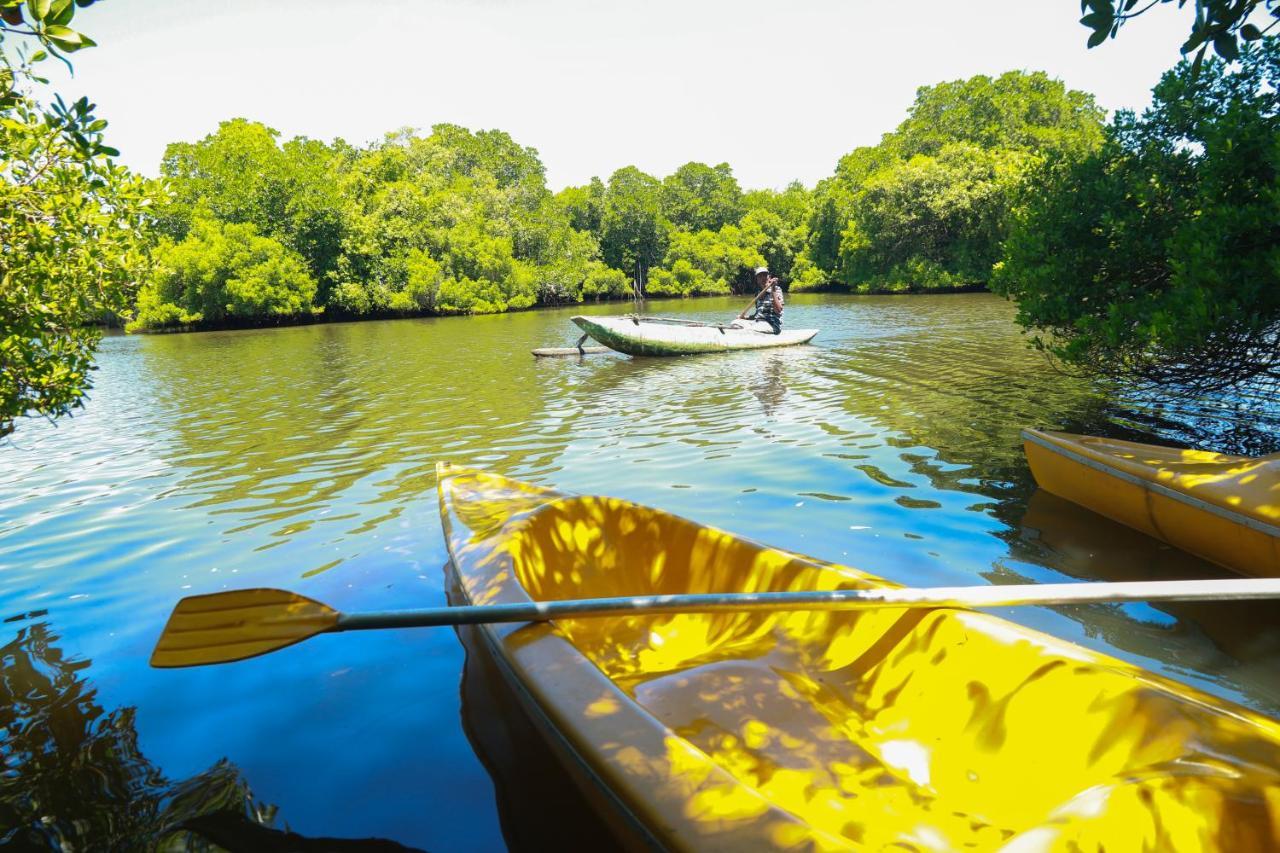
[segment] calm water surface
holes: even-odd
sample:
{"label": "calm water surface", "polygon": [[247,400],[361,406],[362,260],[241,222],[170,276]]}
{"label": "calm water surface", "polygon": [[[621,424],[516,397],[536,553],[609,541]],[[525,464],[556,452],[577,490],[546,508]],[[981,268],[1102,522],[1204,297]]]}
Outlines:
{"label": "calm water surface", "polygon": [[[443,604],[445,554],[435,502],[433,463],[446,458],[578,492],[604,493],[648,503],[792,550],[849,563],[903,583],[924,585],[1223,575],[1220,570],[1034,490],[1017,435],[1029,424],[1252,453],[1280,449],[1276,414],[1244,417],[1229,403],[1209,400],[1162,410],[1058,374],[1024,346],[1006,303],[985,294],[937,297],[796,296],[786,310],[790,325],[822,327],[813,347],[666,360],[604,356],[534,361],[528,349],[572,342],[571,311],[105,340],[94,394],[85,411],[56,425],[27,421],[0,451],[0,756],[0,842],[162,840],[176,825],[210,812],[234,813],[308,836],[382,838],[431,851],[501,849],[520,811],[499,794],[465,733],[485,728],[484,703],[459,700],[464,651],[450,630],[387,631],[319,638],[263,658],[206,669],[152,671],[146,659],[170,609],[180,596],[246,586],[284,586],[349,611]],[[1133,661],[1280,717],[1280,631],[1274,606],[1188,604],[1009,609],[1007,617]],[[659,313],[709,318],[733,314],[736,300],[657,305]],[[225,820],[205,838],[244,830]]]}

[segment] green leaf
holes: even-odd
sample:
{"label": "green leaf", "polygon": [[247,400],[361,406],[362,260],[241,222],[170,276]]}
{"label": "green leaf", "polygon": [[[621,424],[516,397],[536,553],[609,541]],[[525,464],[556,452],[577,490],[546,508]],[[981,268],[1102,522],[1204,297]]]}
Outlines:
{"label": "green leaf", "polygon": [[1245,41],[1254,41],[1259,40],[1262,36],[1261,31],[1254,24],[1245,24],[1241,29],[1241,35]]}
{"label": "green leaf", "polygon": [[97,149],[98,153],[112,157],[116,157],[120,156],[120,151],[113,147],[100,145]]}
{"label": "green leaf", "polygon": [[1088,40],[1087,45],[1088,48],[1093,48],[1099,45],[1106,40],[1109,34],[1108,28],[1096,31],[1091,34]]}
{"label": "green leaf", "polygon": [[47,40],[59,48],[67,52],[73,52],[83,48],[95,46],[96,42],[84,35],[67,27],[59,25],[51,25],[44,29],[43,34]]}
{"label": "green leaf", "polygon": [[1080,19],[1080,23],[1085,26],[1096,31],[1101,30],[1109,30],[1114,19],[1109,11],[1106,13],[1092,13]]}
{"label": "green leaf", "polygon": [[51,9],[48,19],[50,23],[58,25],[67,25],[72,19],[75,12],[75,6],[72,0],[52,0]]}
{"label": "green leaf", "polygon": [[1238,58],[1239,52],[1235,37],[1229,33],[1220,33],[1214,37],[1213,43],[1215,51],[1220,57],[1229,61],[1233,61]]}
{"label": "green leaf", "polygon": [[28,0],[27,6],[29,13],[35,21],[43,21],[49,14],[51,6],[51,0]]}
{"label": "green leaf", "polygon": [[49,25],[43,29],[44,35],[51,39],[73,43],[79,45],[82,36],[77,32],[63,25]]}

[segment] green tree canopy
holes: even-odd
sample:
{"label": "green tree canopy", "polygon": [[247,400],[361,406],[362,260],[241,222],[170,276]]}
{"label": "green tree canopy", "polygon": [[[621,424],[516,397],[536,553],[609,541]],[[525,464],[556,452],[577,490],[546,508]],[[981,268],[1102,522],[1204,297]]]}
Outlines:
{"label": "green tree canopy", "polygon": [[152,328],[237,318],[298,315],[310,310],[316,286],[301,256],[276,240],[259,234],[253,223],[225,223],[211,219],[201,219],[194,222],[184,239],[178,242],[166,241],[157,249],[152,277],[138,295],[138,314],[133,326]]}
{"label": "green tree canopy", "polygon": [[170,195],[158,213],[163,234],[181,241],[197,218],[213,218],[231,224],[252,223],[260,233],[283,242],[304,258],[313,276],[321,283],[323,300],[334,277],[346,230],[339,181],[354,159],[355,151],[340,140],[331,145],[301,137],[279,144],[279,132],[259,123],[240,118],[222,122],[217,131],[196,143],[173,143],[167,147],[161,166]]}
{"label": "green tree canopy", "polygon": [[1154,91],[1153,106],[1140,117],[1122,111],[1112,120],[1103,148],[1082,157],[1053,159],[1040,169],[1014,221],[994,288],[1018,301],[1020,322],[1039,333],[1035,342],[1068,364],[1096,373],[1197,391],[1217,389],[1251,380],[1280,384],[1280,93],[1280,44],[1269,38],[1242,52],[1237,65],[1211,59],[1198,74],[1186,61],[1164,76]]}
{"label": "green tree canopy", "polygon": [[1042,73],[1010,72],[993,79],[984,75],[920,88],[907,118],[876,146],[857,148],[839,160],[834,176],[819,183],[811,201],[805,249],[796,260],[794,276],[803,288],[825,280],[858,290],[912,290],[947,289],[987,283],[999,253],[1015,191],[1030,167],[1046,158],[1080,154],[1095,149],[1102,139],[1102,112],[1090,95],[1069,89]]}
{"label": "green tree canopy", "polygon": [[758,225],[748,228],[725,224],[719,231],[673,232],[662,269],[654,271],[648,292],[658,295],[682,296],[727,293],[750,285],[752,269],[764,263],[764,258],[756,247],[766,240]]}
{"label": "green tree canopy", "polygon": [[983,75],[919,88],[907,118],[881,145],[903,160],[922,154],[935,157],[944,146],[954,143],[969,143],[983,149],[1008,149],[1031,152],[1044,156],[1091,150],[1101,139],[1100,126],[1105,114],[1089,94],[1071,89],[1042,72],[1011,71],[994,78]]}
{"label": "green tree canopy", "polygon": [[728,163],[721,163],[713,167],[699,162],[689,162],[680,167],[662,182],[662,203],[664,216],[676,228],[688,231],[708,230],[715,231],[725,225],[736,223],[743,214],[742,191]]}
{"label": "green tree canopy", "polygon": [[598,238],[602,232],[602,224],[606,189],[604,183],[596,176],[586,185],[575,187],[567,187],[555,195],[555,202],[573,229],[590,233]]}
{"label": "green tree canopy", "polygon": [[600,243],[603,259],[611,267],[633,274],[639,266],[642,282],[648,269],[659,262],[666,250],[670,225],[663,212],[663,185],[659,180],[629,165],[616,171],[610,178],[604,198]]}

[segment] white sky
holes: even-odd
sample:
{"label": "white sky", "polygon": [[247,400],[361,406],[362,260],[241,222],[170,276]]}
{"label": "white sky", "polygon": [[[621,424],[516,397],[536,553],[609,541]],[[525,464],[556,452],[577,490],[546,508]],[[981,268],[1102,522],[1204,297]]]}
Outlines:
{"label": "white sky", "polygon": [[631,164],[662,177],[686,161],[729,162],[744,187],[780,187],[797,178],[810,185],[832,172],[839,156],[859,145],[873,144],[902,120],[918,86],[1011,69],[1044,70],[1075,88],[1092,91],[1104,108],[1144,107],[1158,75],[1179,60],[1177,49],[1190,26],[1189,13],[1162,5],[1130,24],[1117,40],[1087,51],[1078,0],[1025,0],[997,3],[968,0],[778,0],[652,0],[626,3],[609,0],[387,0],[376,2],[305,0],[108,0],[78,13],[74,23],[101,45],[75,55],[76,77],[54,74],[59,92],[95,99],[126,165],[154,175],[167,142],[202,138],[224,119],[241,116],[267,123],[285,134],[366,143],[397,127],[450,122],[476,129],[499,128],[540,151],[553,190]]}

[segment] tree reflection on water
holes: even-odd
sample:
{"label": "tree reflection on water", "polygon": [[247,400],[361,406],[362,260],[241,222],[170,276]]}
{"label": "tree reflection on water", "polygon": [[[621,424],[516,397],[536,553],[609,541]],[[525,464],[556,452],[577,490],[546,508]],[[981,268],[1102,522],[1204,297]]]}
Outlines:
{"label": "tree reflection on water", "polygon": [[92,661],[66,657],[47,621],[18,628],[16,637],[0,650],[0,753],[5,767],[0,775],[0,847],[21,850],[132,850],[141,849],[299,851],[402,851],[410,849],[384,840],[309,839],[275,827],[277,808],[255,799],[239,768],[224,758],[204,772],[183,780],[170,780],[139,751],[134,707],[122,707],[107,711],[98,700],[96,687],[84,676]]}

